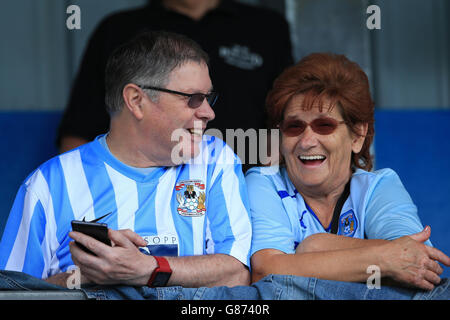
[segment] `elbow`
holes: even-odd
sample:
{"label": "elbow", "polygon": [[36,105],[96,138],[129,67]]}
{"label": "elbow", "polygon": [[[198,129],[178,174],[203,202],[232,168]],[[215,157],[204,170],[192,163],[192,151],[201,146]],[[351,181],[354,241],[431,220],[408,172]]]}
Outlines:
{"label": "elbow", "polygon": [[279,273],[277,269],[277,265],[275,257],[283,256],[284,254],[277,250],[267,249],[263,249],[258,251],[252,255],[251,260],[251,270],[252,268],[251,277],[251,282],[253,283],[258,281],[270,274],[275,274]]}
{"label": "elbow", "polygon": [[260,280],[270,274],[275,272],[269,268],[266,267],[271,265],[270,264],[262,263],[252,263],[251,282],[252,283],[256,282]]}
{"label": "elbow", "polygon": [[230,262],[228,270],[222,275],[221,280],[216,279],[211,286],[226,286],[230,287],[239,286],[249,286],[251,279],[250,273],[248,267],[238,260],[233,258],[228,262]]}
{"label": "elbow", "polygon": [[223,285],[228,287],[241,286],[247,286],[250,284],[251,278],[250,273],[247,267],[242,264],[239,268],[234,270],[228,275],[226,280],[224,279],[219,283],[215,283],[211,286],[221,286]]}
{"label": "elbow", "polygon": [[236,276],[236,284],[234,285],[243,286],[247,286],[250,284],[251,280],[251,276],[249,271],[247,267],[244,266],[238,273]]}
{"label": "elbow", "polygon": [[256,268],[254,269],[252,269],[251,278],[251,283],[254,283],[260,280],[269,274],[263,270],[260,270]]}
{"label": "elbow", "polygon": [[327,248],[323,245],[322,240],[323,238],[328,236],[328,234],[324,234],[318,233],[317,234],[313,234],[304,239],[298,246],[296,250],[296,253],[303,253],[318,252],[327,250]]}

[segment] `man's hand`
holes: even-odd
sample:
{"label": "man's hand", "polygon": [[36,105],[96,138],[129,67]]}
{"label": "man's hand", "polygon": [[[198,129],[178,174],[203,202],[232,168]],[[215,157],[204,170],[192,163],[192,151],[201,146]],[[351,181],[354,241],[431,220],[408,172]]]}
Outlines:
{"label": "man's hand", "polygon": [[130,230],[123,230],[117,231],[109,229],[108,235],[113,244],[112,248],[84,234],[77,232],[70,232],[69,236],[76,241],[83,245],[96,255],[87,253],[78,247],[75,242],[70,242],[70,249],[74,263],[79,267],[82,275],[94,283],[104,285],[123,284],[141,286],[146,284],[156,265],[155,259],[140,252],[138,247],[146,245],[146,241],[134,232]]}
{"label": "man's hand", "polygon": [[382,276],[388,276],[396,281],[427,290],[432,290],[434,286],[440,283],[440,276],[443,271],[442,267],[437,263],[440,262],[446,266],[450,266],[450,258],[438,249],[425,245],[424,242],[428,240],[431,234],[431,230],[428,225],[423,231],[409,236],[405,236],[392,241],[381,247],[383,256],[381,268]]}
{"label": "man's hand", "polygon": [[[81,274],[91,282],[103,285],[112,285],[123,284],[137,286],[146,285],[157,264],[154,258],[140,252],[138,247],[146,245],[146,241],[131,230],[116,231],[109,229],[108,235],[113,243],[111,247],[84,234],[77,232],[69,232],[70,237],[92,251],[95,255],[87,253],[78,247],[74,241],[69,244],[73,262],[80,268]],[[250,278],[249,273],[245,266],[234,257],[224,254],[205,255],[180,257],[166,257],[173,271],[168,285],[179,285],[187,287],[214,286],[225,286],[248,285]]]}

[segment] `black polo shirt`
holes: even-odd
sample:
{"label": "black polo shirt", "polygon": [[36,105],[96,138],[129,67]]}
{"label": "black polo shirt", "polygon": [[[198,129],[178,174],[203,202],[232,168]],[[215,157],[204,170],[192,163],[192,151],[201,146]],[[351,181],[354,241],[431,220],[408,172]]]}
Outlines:
{"label": "black polo shirt", "polygon": [[58,142],[62,136],[72,135],[91,140],[96,136],[107,131],[109,127],[109,117],[106,111],[104,100],[104,72],[108,56],[118,46],[144,30],[164,30],[184,34],[197,42],[210,55],[210,72],[214,88],[220,94],[214,109],[217,118],[209,123],[208,128],[217,128],[223,131],[228,128],[232,129],[265,128],[264,108],[266,95],[274,80],[284,68],[292,64],[291,44],[288,25],[284,17],[273,11],[228,0],[222,0],[219,6],[205,15],[201,20],[197,21],[164,7],[160,1],[153,0],[149,5],[143,8],[113,14],[103,20],[92,35],[84,54],[71,94],[70,99],[59,129]]}

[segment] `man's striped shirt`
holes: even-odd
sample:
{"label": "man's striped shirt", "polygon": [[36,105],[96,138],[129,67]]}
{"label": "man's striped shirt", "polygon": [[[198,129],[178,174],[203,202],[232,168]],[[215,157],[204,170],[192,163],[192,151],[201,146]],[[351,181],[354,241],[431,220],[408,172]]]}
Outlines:
{"label": "man's striped shirt", "polygon": [[0,245],[0,269],[20,271],[43,278],[65,271],[73,266],[68,245],[71,240],[67,235],[71,230],[71,220],[84,220],[89,221],[112,212],[102,220],[111,230],[131,229],[146,239],[149,245],[141,250],[145,253],[155,255],[175,255],[182,256],[220,253],[231,255],[248,266],[251,241],[251,224],[249,214],[247,193],[239,159],[224,142],[213,137],[205,136],[201,146],[201,153],[188,164],[170,167],[158,167],[147,174],[123,164],[100,144],[101,135],[92,142],[49,160],[33,172],[20,187],[11,211]]}

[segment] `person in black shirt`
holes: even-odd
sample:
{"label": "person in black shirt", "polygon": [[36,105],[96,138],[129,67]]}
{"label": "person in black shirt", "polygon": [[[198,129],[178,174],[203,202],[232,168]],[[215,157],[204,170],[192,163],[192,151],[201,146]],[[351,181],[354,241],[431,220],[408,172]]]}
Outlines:
{"label": "person in black shirt", "polygon": [[[285,68],[293,63],[288,24],[282,15],[265,8],[260,8],[228,0],[154,0],[146,7],[112,14],[101,22],[91,37],[85,52],[71,92],[70,99],[59,127],[57,142],[60,151],[64,152],[93,139],[98,135],[108,131],[109,117],[105,109],[104,94],[104,74],[107,58],[114,49],[139,33],[150,30],[163,30],[184,34],[198,43],[210,55],[210,71],[215,91],[219,92],[219,98],[214,109],[216,117],[210,124],[210,128],[220,129],[225,140],[225,129],[234,129],[265,128],[265,97],[274,80]],[[244,170],[257,163],[250,164],[245,159],[241,159],[244,163]]]}

